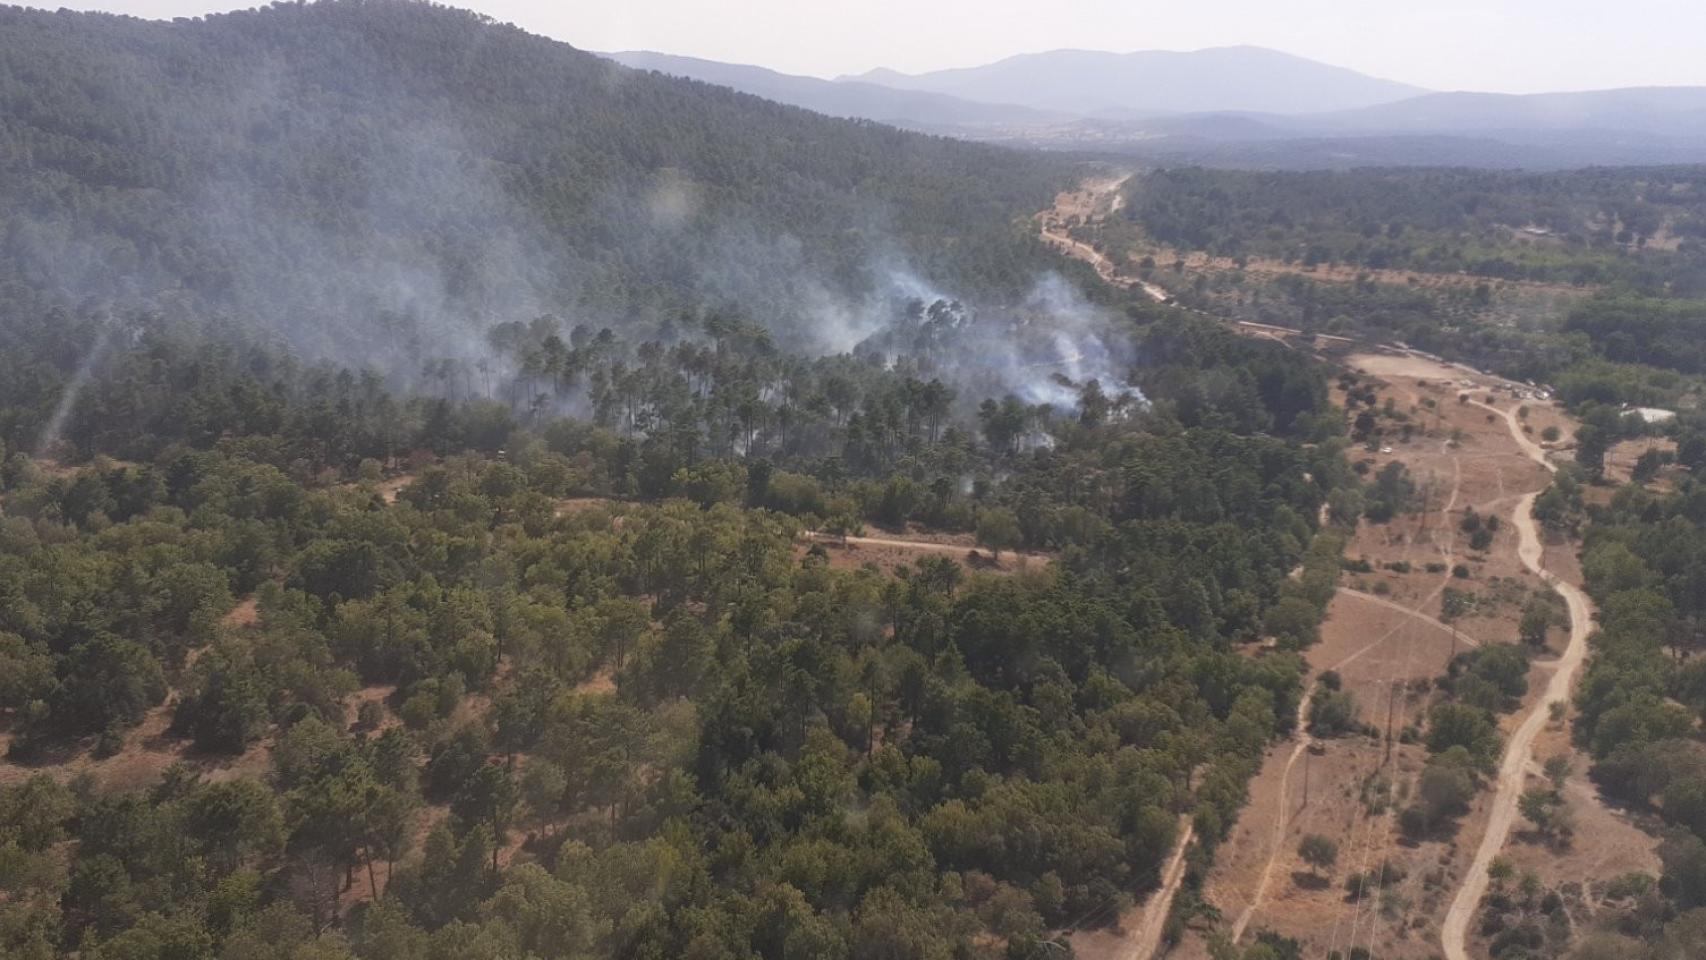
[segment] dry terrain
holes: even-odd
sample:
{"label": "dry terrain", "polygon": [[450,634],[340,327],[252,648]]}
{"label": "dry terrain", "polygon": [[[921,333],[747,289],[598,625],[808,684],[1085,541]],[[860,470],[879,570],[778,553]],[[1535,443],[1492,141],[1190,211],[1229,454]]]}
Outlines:
{"label": "dry terrain", "polygon": [[1066,255],[1087,262],[1104,281],[1115,286],[1138,289],[1153,300],[1164,302],[1171,298],[1166,290],[1128,269],[1123,257],[1106,255],[1095,246],[1074,236],[1072,230],[1098,222],[1119,209],[1123,197],[1118,190],[1131,175],[1127,174],[1086,181],[1079,190],[1061,192],[1050,209],[1037,215],[1036,220],[1040,238]]}
{"label": "dry terrain", "polygon": [[1171,905],[1187,873],[1187,855],[1194,838],[1194,829],[1187,817],[1182,817],[1174,849],[1162,870],[1160,885],[1145,898],[1123,913],[1113,926],[1075,932],[1070,937],[1076,960],[1149,960],[1160,947]]}
{"label": "dry terrain", "polygon": [[852,570],[870,565],[885,573],[892,573],[896,568],[913,564],[925,556],[944,556],[954,560],[968,571],[1012,573],[1042,570],[1051,562],[1051,556],[1045,553],[1006,551],[996,555],[978,545],[972,535],[932,533],[910,530],[901,532],[871,531],[871,535],[841,537],[808,530],[801,534],[800,554],[814,545],[822,545],[832,567]]}
{"label": "dry terrain", "polygon": [[[1546,455],[1531,437],[1549,424],[1567,428],[1561,414],[1539,401],[1517,399],[1497,380],[1411,354],[1384,352],[1353,355],[1347,365],[1378,382],[1377,392],[1415,427],[1409,442],[1388,436],[1377,450],[1356,452],[1374,472],[1391,459],[1404,463],[1418,484],[1422,509],[1384,524],[1362,523],[1347,550],[1348,559],[1366,561],[1371,573],[1349,572],[1329,610],[1320,643],[1308,652],[1312,677],[1333,669],[1360,705],[1362,719],[1378,728],[1419,725],[1452,651],[1485,642],[1512,642],[1524,603],[1550,584],[1522,561],[1538,560],[1538,541],[1527,544],[1517,517],[1549,477],[1535,457]],[[1363,948],[1382,958],[1427,958],[1441,953],[1441,925],[1453,900],[1479,895],[1459,891],[1480,849],[1505,850],[1511,790],[1484,789],[1454,833],[1416,843],[1402,838],[1394,818],[1427,756],[1423,746],[1357,735],[1319,741],[1301,730],[1295,738],[1275,746],[1251,788],[1251,801],[1217,856],[1203,893],[1236,936],[1267,928],[1305,942],[1307,955]],[[1567,790],[1578,823],[1605,827],[1608,843],[1588,838],[1552,876],[1610,875],[1649,863],[1652,843],[1604,805],[1578,773]],[[1546,703],[1560,696],[1554,676],[1568,684],[1567,632],[1559,629],[1530,672],[1530,697],[1502,721],[1519,772],[1529,766],[1528,738],[1538,741],[1541,757],[1570,749],[1561,724],[1548,724]],[[1315,878],[1296,853],[1302,835],[1320,833],[1339,841],[1339,857],[1328,878]],[[1405,879],[1366,897],[1347,895],[1344,878],[1386,863],[1400,867]],[[1472,551],[1459,525],[1465,507],[1504,520],[1486,551]],[[1441,601],[1446,587],[1471,594],[1473,607],[1445,624]],[[1176,948],[1179,956],[1206,957],[1205,930],[1198,929]],[[1576,570],[1561,548],[1546,556],[1545,567],[1573,580]],[[1370,803],[1379,794],[1397,803]],[[1469,576],[1452,575],[1461,563]]]}
{"label": "dry terrain", "polygon": [[[1448,960],[1466,960],[1482,952],[1471,939],[1470,928],[1489,883],[1489,869],[1494,859],[1502,855],[1514,832],[1520,795],[1532,783],[1544,783],[1536,746],[1550,730],[1562,733],[1564,715],[1573,692],[1575,679],[1586,657],[1593,616],[1592,603],[1579,585],[1579,568],[1558,556],[1560,551],[1547,551],[1529,509],[1533,500],[1532,493],[1524,498],[1514,518],[1520,535],[1519,555],[1527,569],[1542,577],[1566,603],[1569,625],[1569,642],[1551,667],[1543,694],[1529,706],[1521,725],[1509,733],[1487,824],[1474,858],[1443,921],[1442,942]],[[1607,848],[1604,842],[1612,837],[1594,838],[1583,845],[1593,847],[1593,873],[1585,874],[1581,886],[1591,888],[1595,879],[1606,879],[1617,874],[1596,872],[1610,867],[1620,873],[1630,869],[1652,870],[1652,843],[1643,841],[1626,823],[1619,822],[1593,790],[1577,782],[1575,794],[1566,796],[1567,810],[1581,810],[1588,820],[1625,842],[1625,849]],[[1524,441],[1522,423],[1515,409],[1503,413],[1512,435],[1530,457],[1552,470],[1544,452]],[[1546,740],[1554,755],[1563,756],[1574,768],[1580,760],[1555,736]]]}
{"label": "dry terrain", "polygon": [[[1616,487],[1630,482],[1637,459],[1651,449],[1675,455],[1676,441],[1670,438],[1646,437],[1621,441],[1613,445],[1607,450],[1605,458],[1605,476]],[[1662,474],[1650,488],[1666,492],[1672,488],[1667,478],[1663,478]]]}
{"label": "dry terrain", "polygon": [[[37,762],[19,763],[4,759],[13,737],[9,730],[0,731],[0,786],[9,786],[42,772],[63,783],[87,774],[99,787],[110,789],[154,783],[167,768],[179,763],[213,780],[264,776],[270,767],[271,739],[259,742],[239,756],[196,752],[189,740],[171,735],[171,722],[180,696],[175,684],[161,703],[148,711],[137,725],[126,732],[119,749],[107,756],[97,756],[94,736],[56,745]],[[258,620],[254,596],[243,598],[223,620],[225,627],[240,630],[255,626]],[[190,650],[177,676],[187,675],[201,650]],[[353,720],[354,704],[349,711]]]}

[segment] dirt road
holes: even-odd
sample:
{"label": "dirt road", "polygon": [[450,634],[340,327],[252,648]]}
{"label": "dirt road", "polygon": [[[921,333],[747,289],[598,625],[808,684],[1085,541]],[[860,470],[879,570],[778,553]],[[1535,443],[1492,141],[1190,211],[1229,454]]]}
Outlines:
{"label": "dirt road", "polygon": [[[1565,597],[1571,616],[1571,637],[1540,702],[1513,735],[1503,763],[1487,832],[1441,929],[1448,960],[1468,960],[1463,936],[1487,885],[1487,868],[1508,839],[1536,737],[1546,724],[1552,701],[1567,699],[1584,654],[1591,613],[1585,596],[1543,568],[1541,543],[1530,514],[1535,494],[1530,492],[1517,503],[1518,561]],[[1248,903],[1230,929],[1234,943],[1239,940],[1267,900],[1273,877],[1286,853],[1286,838],[1298,812],[1288,803],[1295,767],[1317,742],[1305,729],[1311,689],[1299,705],[1293,748],[1280,765],[1272,827],[1255,841],[1262,854],[1250,865],[1256,870]],[[1383,347],[1385,353],[1358,358],[1370,365],[1364,372],[1380,376],[1411,376],[1432,381],[1439,379],[1441,366],[1450,369],[1446,382],[1468,373],[1480,380],[1498,380],[1459,364],[1451,364],[1401,345]],[[1135,279],[1121,272],[1107,255],[1065,233],[1064,221],[1044,214],[1038,217],[1042,237],[1066,253],[1090,263],[1106,280],[1130,287]],[[1358,600],[1406,614],[1410,622],[1421,620],[1450,632],[1450,628],[1421,610],[1436,598],[1450,579],[1444,579],[1411,607],[1409,597],[1403,603],[1352,591]],[[1502,416],[1521,456],[1551,470],[1543,449],[1523,432],[1515,411],[1474,403]],[[1251,333],[1280,339],[1302,337],[1295,329],[1215,318]],[[1338,670],[1379,648],[1401,629],[1396,627],[1362,645],[1326,669]],[[1148,941],[1134,935],[1117,955],[1121,960],[1150,957]],[[1454,455],[1451,497],[1439,515],[1446,517],[1455,506],[1460,487],[1461,460]],[[1162,923],[1166,910],[1145,911],[1145,927],[1153,914]],[[1322,335],[1315,339],[1354,343],[1348,338]],[[1449,539],[1445,544],[1435,543],[1450,561]],[[1351,937],[1357,939],[1357,919],[1353,910]],[[1503,474],[1498,477],[1500,499],[1504,498]]]}
{"label": "dirt road", "polygon": [[1118,960],[1150,960],[1159,949],[1167,918],[1186,871],[1186,853],[1194,838],[1194,826],[1187,821],[1173,853],[1162,874],[1162,886],[1151,895],[1146,905],[1141,926],[1127,942],[1127,949],[1118,956]]}
{"label": "dirt road", "polygon": [[1074,218],[1084,221],[1099,219],[1107,213],[1117,212],[1124,202],[1120,189],[1132,174],[1124,174],[1117,177],[1086,182],[1079,191],[1059,194],[1053,209],[1037,215],[1040,234],[1044,241],[1059,248],[1067,255],[1088,262],[1103,280],[1113,285],[1138,289],[1154,301],[1164,303],[1172,298],[1164,288],[1147,280],[1124,273],[1116,262],[1091,246],[1070,236],[1065,225]]}
{"label": "dirt road", "polygon": [[[1264,905],[1275,869],[1286,852],[1286,837],[1291,825],[1293,810],[1281,809],[1275,818],[1267,858],[1250,901],[1234,922],[1231,933],[1232,942],[1238,942],[1259,909]],[[1300,702],[1295,720],[1296,741],[1282,771],[1278,796],[1289,797],[1292,774],[1298,762],[1318,741],[1308,730],[1307,718],[1314,692],[1311,686]],[[1348,656],[1328,667],[1329,671],[1338,671],[1385,643],[1399,632],[1405,624],[1400,623]],[[1437,593],[1425,598],[1430,601]],[[1446,581],[1442,581],[1440,589],[1444,587]]]}
{"label": "dirt road", "polygon": [[1122,273],[1113,261],[1090,245],[1072,238],[1063,232],[1050,230],[1046,226],[1041,233],[1044,240],[1058,246],[1067,254],[1090,264],[1104,281],[1119,286],[1138,288],[1146,295],[1157,302],[1166,303],[1172,296],[1163,288],[1151,282]]}
{"label": "dirt road", "polygon": [[1527,457],[1540,465],[1550,472],[1556,472],[1556,467],[1548,458],[1544,449],[1523,431],[1521,422],[1517,414],[1517,406],[1503,409],[1478,401],[1470,401],[1473,405],[1500,415],[1506,420],[1513,440]]}
{"label": "dirt road", "polygon": [[1435,627],[1452,636],[1459,642],[1469,647],[1479,647],[1479,641],[1435,618],[1411,608],[1377,595],[1341,586],[1337,592],[1399,612]]}
{"label": "dirt road", "polygon": [[[1268,888],[1273,882],[1274,869],[1285,852],[1286,830],[1291,828],[1291,811],[1281,807],[1280,814],[1274,818],[1273,840],[1268,848],[1268,863],[1262,866],[1261,880],[1257,880],[1255,894],[1250,896],[1250,903],[1232,924],[1232,942],[1244,939],[1244,932],[1268,895]],[[1315,698],[1314,687],[1310,687],[1297,707],[1297,740],[1285,762],[1285,770],[1280,775],[1280,796],[1290,796],[1291,771],[1315,743],[1315,737],[1309,731],[1309,706]],[[1395,636],[1405,626],[1401,622],[1327,669],[1338,672]],[[1421,607],[1440,595],[1450,581],[1442,578],[1439,585],[1413,608],[1384,601],[1387,606],[1423,620],[1437,622],[1422,612]],[[1356,597],[1379,598],[1354,590],[1345,590]],[[1457,486],[1453,484],[1451,504],[1457,502]]]}
{"label": "dirt road", "polygon": [[[1520,561],[1565,599],[1570,618],[1569,642],[1556,664],[1544,694],[1511,737],[1501,763],[1496,792],[1486,830],[1465,878],[1444,919],[1440,936],[1447,960],[1471,960],[1466,947],[1466,931],[1489,884],[1488,866],[1504,847],[1518,812],[1518,804],[1533,757],[1533,743],[1549,719],[1551,703],[1569,701],[1577,671],[1585,658],[1592,614],[1591,602],[1580,589],[1554,575],[1543,566],[1543,547],[1531,512],[1536,492],[1523,496],[1513,517],[1519,536]],[[1498,411],[1504,415],[1513,437],[1526,454],[1551,472],[1556,470],[1539,446],[1524,436],[1514,410]]]}
{"label": "dirt road", "polygon": [[[885,547],[923,553],[935,553],[963,558],[967,552],[978,548],[966,544],[892,538],[853,536],[840,537],[816,531],[806,531],[802,535],[807,541],[854,546]],[[1048,564],[1052,558],[1047,554],[1009,551],[1004,555],[1017,558],[1025,565],[1034,564],[1040,566]]]}
{"label": "dirt road", "polygon": [[[1275,869],[1285,850],[1285,839],[1292,819],[1290,810],[1281,809],[1275,819],[1267,858],[1250,901],[1234,922],[1230,938],[1237,943],[1264,902]],[[1296,742],[1282,772],[1278,796],[1288,797],[1291,777],[1296,764],[1317,741],[1308,730],[1307,719],[1315,688],[1309,687],[1300,701],[1294,726],[1297,732]],[[1401,622],[1372,641],[1328,667],[1327,671],[1339,671],[1380,646],[1398,633],[1405,624]],[[1449,577],[1444,577],[1432,592],[1411,608],[1387,601],[1381,602],[1404,613],[1432,621],[1419,610],[1441,593],[1449,582]],[[1449,515],[1458,498],[1461,485],[1460,462],[1454,457],[1453,487],[1440,515]],[[1449,560],[1451,556],[1447,547],[1439,546],[1441,554]],[[1356,591],[1344,591],[1357,596],[1379,599]]]}
{"label": "dirt road", "polygon": [[1116,924],[1075,930],[1068,936],[1073,954],[1083,960],[1152,960],[1161,950],[1168,917],[1187,871],[1187,855],[1195,838],[1193,823],[1188,815],[1179,817],[1177,839],[1160,872],[1160,885],[1141,902],[1130,907],[1120,915]]}

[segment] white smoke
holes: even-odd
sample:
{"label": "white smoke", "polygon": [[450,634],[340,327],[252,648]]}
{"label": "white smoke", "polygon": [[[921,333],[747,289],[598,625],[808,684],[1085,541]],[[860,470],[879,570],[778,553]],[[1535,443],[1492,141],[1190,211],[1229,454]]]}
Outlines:
{"label": "white smoke", "polygon": [[1013,395],[1030,406],[1047,405],[1064,414],[1078,408],[1092,382],[1106,398],[1124,409],[1146,402],[1131,376],[1136,359],[1135,346],[1118,317],[1088,302],[1064,278],[1052,273],[1042,276],[1019,305],[973,308],[939,293],[907,274],[896,274],[888,290],[926,293],[927,297],[896,298],[884,306],[887,322],[857,345],[857,352],[879,354],[893,366],[908,365],[908,372],[918,377],[938,377],[957,386],[962,400],[974,405],[984,399]]}
{"label": "white smoke", "polygon": [[111,339],[111,333],[104,327],[97,336],[95,341],[81,359],[77,368],[66,384],[51,416],[37,438],[34,455],[39,458],[50,456],[60,438],[79,397],[94,374],[106,352]]}
{"label": "white smoke", "polygon": [[[654,336],[688,314],[726,308],[766,327],[783,351],[818,357],[873,350],[910,375],[936,376],[954,385],[962,405],[1008,394],[1067,412],[1093,379],[1110,398],[1128,390],[1133,353],[1120,319],[1089,303],[1059,275],[1044,275],[1019,304],[991,305],[930,280],[894,239],[893,220],[905,214],[871,202],[839,227],[849,238],[836,252],[815,249],[755,218],[685,170],[662,165],[642,188],[590,200],[575,222],[601,222],[624,232],[623,257],[651,268],[661,295],[625,298],[623,263],[581,235],[566,238],[555,221],[517,201],[495,161],[485,159],[451,114],[422,116],[406,130],[368,140],[333,117],[295,109],[300,85],[313,85],[283,61],[255,63],[250,82],[219,100],[234,129],[259,138],[289,127],[313,147],[307,169],[324,168],[329,175],[314,184],[315,203],[284,204],[273,179],[294,166],[256,172],[211,157],[187,203],[165,199],[159,216],[187,221],[203,283],[187,292],[174,272],[113,247],[25,222],[16,231],[29,251],[24,274],[70,301],[97,296],[124,310],[228,316],[260,325],[304,358],[375,368],[403,388],[434,389],[425,367],[454,363],[461,382],[504,380],[514,373],[510,356],[494,348],[486,334],[499,324],[553,315],[567,327],[609,327],[631,343]],[[56,441],[106,348],[104,341],[83,358],[39,442]],[[470,234],[482,239],[470,248],[444,240]],[[612,68],[607,82],[622,83],[629,72]]]}

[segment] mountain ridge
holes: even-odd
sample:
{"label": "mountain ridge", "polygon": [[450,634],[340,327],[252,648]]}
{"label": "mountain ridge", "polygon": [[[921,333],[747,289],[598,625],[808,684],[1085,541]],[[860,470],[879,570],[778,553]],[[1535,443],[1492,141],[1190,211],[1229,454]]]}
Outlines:
{"label": "mountain ridge", "polygon": [[569,45],[467,12],[403,0],[326,0],[171,22],[0,5],[0,272],[0,282],[38,292],[44,303],[108,302],[118,311],[159,310],[236,318],[276,332],[306,356],[373,357],[399,369],[419,369],[407,350],[474,355],[489,322],[550,314],[613,327],[659,328],[702,306],[726,308],[795,336],[816,339],[866,304],[886,294],[899,275],[923,288],[1023,297],[1033,272],[1056,261],[1016,224],[1072,180],[1056,159],[868,123],[839,120],[715,86],[631,70]]}
{"label": "mountain ridge", "polygon": [[1211,110],[1247,110],[1282,113],[1351,109],[1394,101],[1427,92],[1420,88],[1269,48],[1245,45],[1178,51],[1145,50],[1122,53],[1079,49],[1064,49],[1014,55],[983,65],[907,74],[881,69],[837,79],[934,92],[970,99],[1086,114],[1183,113]]}
{"label": "mountain ridge", "polygon": [[1436,92],[1392,103],[1311,118],[1319,125],[1380,126],[1387,131],[1458,129],[1501,129],[1516,123],[1539,129],[1633,129],[1656,133],[1675,133],[1671,125],[1676,114],[1706,111],[1706,86],[1648,86],[1523,94],[1513,94],[1467,91]]}
{"label": "mountain ridge", "polygon": [[[613,56],[807,109],[876,121],[922,131],[1013,146],[1132,156],[1152,162],[1231,166],[1316,168],[1367,165],[1431,165],[1556,168],[1590,165],[1706,163],[1706,87],[1638,87],[1525,94],[1454,91],[1428,92],[1350,108],[1328,109],[1320,100],[1290,100],[1291,112],[1238,107],[1236,100],[1205,101],[1199,93],[1195,109],[1185,100],[1123,107],[1104,101],[1071,102],[1045,92],[1040,99],[1057,103],[1049,109],[1026,105],[1021,91],[1012,91],[1013,102],[996,103],[970,96],[963,80],[984,68],[965,68],[912,75],[884,68],[830,80],[782,74],[763,68],[631,51]],[[1022,70],[1038,58],[1079,57],[1104,62],[1131,55],[1067,50],[1012,56],[985,67]],[[1170,57],[1268,58],[1295,65],[1301,58],[1256,47],[1219,47]]]}
{"label": "mountain ridge", "polygon": [[880,84],[857,81],[830,80],[781,72],[764,67],[638,50],[599,53],[604,57],[628,67],[716,84],[830,116],[873,120],[903,126],[977,125],[1066,119],[1067,115],[1010,104],[985,103],[926,91],[904,90]]}

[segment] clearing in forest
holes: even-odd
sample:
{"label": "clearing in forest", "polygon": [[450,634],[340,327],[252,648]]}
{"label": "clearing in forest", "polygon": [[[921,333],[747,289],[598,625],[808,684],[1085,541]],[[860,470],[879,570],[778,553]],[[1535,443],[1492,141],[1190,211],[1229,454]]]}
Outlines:
{"label": "clearing in forest", "polygon": [[[1352,355],[1346,364],[1412,427],[1408,440],[1390,434],[1351,456],[1366,461],[1370,478],[1390,462],[1402,463],[1416,485],[1416,509],[1382,524],[1362,522],[1347,549],[1348,570],[1321,630],[1321,641],[1308,652],[1310,687],[1328,669],[1337,674],[1371,732],[1316,739],[1304,731],[1272,748],[1260,774],[1251,782],[1249,804],[1216,856],[1203,893],[1222,914],[1225,932],[1247,937],[1264,928],[1304,942],[1308,955],[1365,950],[1383,958],[1427,958],[1441,953],[1441,925],[1480,845],[1498,794],[1486,783],[1454,825],[1417,840],[1404,837],[1395,814],[1409,802],[1428,754],[1425,746],[1398,735],[1388,749],[1384,729],[1423,731],[1425,713],[1439,696],[1434,684],[1455,652],[1476,644],[1515,642],[1525,603],[1550,587],[1522,562],[1518,511],[1549,482],[1549,473],[1529,455],[1541,446],[1529,437],[1552,425],[1569,434],[1568,419],[1545,403],[1514,398],[1500,381],[1417,356],[1383,353]],[[1626,855],[1616,856],[1595,838],[1585,838],[1567,870],[1628,869],[1651,858],[1652,841],[1603,804],[1579,775],[1566,788],[1580,823],[1617,839]],[[1499,719],[1507,742],[1538,705],[1570,634],[1556,626],[1533,658],[1525,702]],[[1318,876],[1299,856],[1300,841],[1308,834],[1328,835],[1339,844],[1336,862]],[[1473,548],[1463,526],[1466,508],[1503,520],[1489,542]],[[1536,756],[1570,749],[1564,724],[1548,721],[1539,733]],[[1347,878],[1381,869],[1390,864],[1385,889],[1347,890]],[[1206,928],[1198,925],[1177,948],[1181,957],[1206,958]],[[1567,578],[1575,576],[1567,546],[1548,551],[1545,566]]]}

